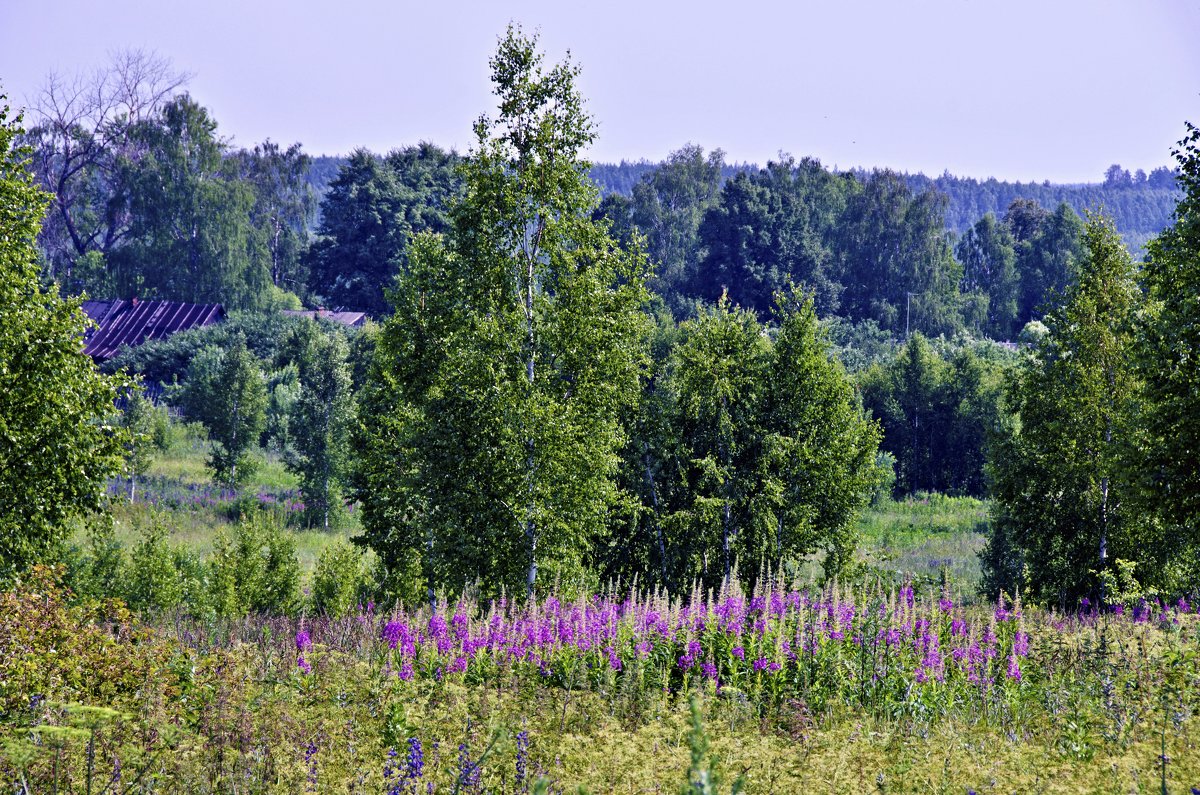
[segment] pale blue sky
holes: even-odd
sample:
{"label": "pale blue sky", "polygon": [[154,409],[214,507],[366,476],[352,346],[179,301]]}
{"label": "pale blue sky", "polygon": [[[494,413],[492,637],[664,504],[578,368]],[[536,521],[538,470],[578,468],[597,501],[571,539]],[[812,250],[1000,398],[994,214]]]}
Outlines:
{"label": "pale blue sky", "polygon": [[341,153],[360,145],[379,151],[424,140],[467,149],[472,119],[491,108],[487,61],[509,20],[540,31],[549,58],[558,59],[569,48],[583,69],[581,87],[600,126],[593,160],[660,159],[686,142],[725,149],[729,160],[764,162],[781,150],[844,168],[863,166],[1021,180],[1098,181],[1110,162],[1147,170],[1170,162],[1169,149],[1183,134],[1185,119],[1200,123],[1200,0],[854,0],[843,2],[656,3],[650,0],[469,2],[329,2],[232,0],[0,0],[0,84],[16,105],[33,95],[51,69],[66,73],[101,65],[112,50],[134,46],[154,50],[194,76],[189,90],[218,119],[221,133],[245,146],[269,137],[284,144],[299,140],[310,153]]}

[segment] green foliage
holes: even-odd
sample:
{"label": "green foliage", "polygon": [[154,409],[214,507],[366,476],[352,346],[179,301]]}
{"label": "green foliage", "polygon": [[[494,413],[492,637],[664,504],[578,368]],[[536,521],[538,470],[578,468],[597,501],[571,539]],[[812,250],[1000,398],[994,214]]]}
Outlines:
{"label": "green foliage", "polygon": [[222,533],[217,536],[208,565],[208,597],[212,612],[219,618],[237,618],[250,612],[272,615],[295,615],[300,609],[300,574],[294,539],[278,522],[261,512],[242,519],[236,526],[232,537]]}
{"label": "green foliage", "polygon": [[723,184],[719,203],[707,212],[698,233],[706,254],[690,286],[693,294],[714,301],[725,292],[735,304],[754,310],[764,317],[771,312],[776,294],[794,283],[808,290],[814,297],[818,309],[823,315],[837,308],[841,287],[833,265],[832,232],[857,184],[852,176],[829,173],[816,159],[807,158],[798,163],[788,156],[756,173],[742,172]]}
{"label": "green foliage", "polygon": [[1018,275],[1013,239],[1007,227],[989,212],[965,233],[956,248],[956,257],[963,267],[962,290],[967,293],[977,292],[986,299],[986,314],[974,324],[974,332],[996,339],[1008,340],[1016,336],[1018,316]]}
{"label": "green foliage", "polygon": [[321,223],[307,259],[310,275],[309,288],[316,300],[327,305],[382,315],[388,308],[384,293],[406,266],[411,235],[425,231],[440,233],[449,230],[448,208],[461,192],[460,157],[427,143],[379,157],[361,149],[355,151],[341,168],[321,204]]}
{"label": "green foliage", "polygon": [[[1068,289],[1065,304],[1045,317],[1048,333],[1021,363],[1008,396],[1017,417],[994,446],[991,468],[994,482],[996,547],[988,557],[994,564],[1006,549],[1012,551],[1005,566],[1008,572],[1027,565],[1032,596],[1067,604],[1096,590],[1097,580],[1087,572],[1105,570],[1112,556],[1136,562],[1148,571],[1162,570],[1153,563],[1168,551],[1157,539],[1155,524],[1137,503],[1133,454],[1145,443],[1138,423],[1142,386],[1132,362],[1137,320],[1143,303],[1132,265],[1111,223],[1102,217],[1091,218],[1085,233],[1086,256],[1080,264],[1077,283]],[[993,570],[988,583],[1010,591],[1016,584]]]}
{"label": "green foliage", "polygon": [[352,614],[360,603],[369,586],[369,579],[365,572],[361,551],[342,541],[338,541],[322,549],[314,574],[312,589],[312,602],[314,611],[319,615],[339,618]]}
{"label": "green foliage", "polygon": [[897,173],[878,170],[863,181],[861,189],[851,195],[835,230],[834,248],[838,259],[837,278],[844,288],[838,312],[853,320],[871,319],[887,330],[913,329],[929,335],[951,333],[961,326],[958,290],[963,270],[954,259],[942,225],[947,199],[931,190],[914,195]]}
{"label": "green foliage", "polygon": [[1143,416],[1148,436],[1142,468],[1148,504],[1163,521],[1174,528],[1168,559],[1184,582],[1195,583],[1200,575],[1200,406],[1196,403],[1200,394],[1200,128],[1190,124],[1175,154],[1180,166],[1179,183],[1185,193],[1176,210],[1173,225],[1151,244],[1144,279],[1151,299],[1142,343],[1138,352],[1138,372],[1146,385],[1147,408]]}
{"label": "green foliage", "polygon": [[348,439],[353,410],[350,369],[348,362],[349,348],[341,335],[323,333],[314,321],[298,325],[283,346],[282,355],[294,361],[298,372],[299,392],[292,406],[288,424],[293,450],[286,458],[289,470],[299,476],[301,492],[305,505],[306,520],[310,526],[329,528],[336,523],[342,507],[341,489],[346,463]]}
{"label": "green foliage", "polygon": [[124,244],[109,255],[120,295],[223,304],[230,308],[256,308],[268,305],[271,282],[270,264],[266,243],[250,221],[256,205],[255,191],[239,178],[235,165],[224,158],[224,145],[216,132],[216,123],[205,109],[185,94],[169,101],[155,117],[140,121],[129,130],[130,139],[144,154],[137,159],[125,162],[127,193],[122,196],[132,220]]}
{"label": "green foliage", "polygon": [[476,124],[477,145],[463,168],[467,195],[453,208],[450,236],[417,235],[409,252],[409,266],[391,297],[396,309],[379,336],[374,376],[363,399],[363,428],[357,439],[355,497],[363,504],[363,541],[377,552],[388,578],[417,564],[425,586],[479,579],[487,592],[536,586],[540,568],[551,578],[579,581],[589,549],[605,529],[608,509],[618,497],[613,482],[623,435],[617,419],[623,407],[635,402],[642,362],[644,257],[621,250],[592,216],[597,200],[579,153],[594,137],[575,84],[577,69],[568,62],[544,71],[534,41],[511,29],[490,63],[501,115]]}
{"label": "green foliage", "polygon": [[131,550],[128,567],[124,574],[124,597],[133,609],[141,611],[168,611],[180,606],[184,594],[183,581],[175,565],[175,554],[168,544],[168,531],[161,515],[157,515],[143,528],[141,537]]}
{"label": "green foliage", "polygon": [[265,413],[264,432],[263,437],[266,446],[286,457],[292,450],[294,431],[292,417],[300,396],[299,372],[295,364],[289,362],[281,368],[272,371],[266,378],[266,386],[269,397]]}
{"label": "green foliage", "polygon": [[250,150],[237,153],[241,177],[253,188],[254,200],[250,221],[265,243],[273,287],[297,294],[305,293],[307,278],[304,261],[308,245],[308,230],[316,208],[315,194],[305,179],[313,161],[296,142],[284,150],[276,143],[268,140]]}
{"label": "green foliage", "polygon": [[[221,323],[176,333],[162,339],[148,341],[131,348],[122,348],[115,357],[104,363],[103,369],[108,372],[126,371],[141,378],[147,385],[158,384],[170,385],[178,380],[186,384],[192,377],[192,362],[203,349],[210,347],[223,350],[233,346],[238,337],[244,338],[246,346],[261,360],[269,362],[276,360],[280,344],[301,319],[276,313],[233,312]],[[357,332],[346,332],[355,337]]]}
{"label": "green foliage", "polygon": [[124,473],[129,479],[129,498],[132,502],[136,495],[136,479],[145,474],[152,461],[155,448],[160,448],[165,439],[165,424],[167,420],[164,413],[156,408],[152,402],[146,398],[140,387],[135,387],[126,392],[125,404],[121,414],[121,425],[127,432]]}
{"label": "green foliage", "polygon": [[1059,204],[1052,214],[1031,200],[1017,200],[1010,205],[1004,217],[1005,224],[1011,232],[1015,243],[1016,265],[1020,280],[1017,318],[1020,323],[1041,317],[1047,310],[1062,300],[1064,292],[1074,279],[1079,262],[1084,256],[1084,223],[1066,202]]}
{"label": "green foliage", "polygon": [[126,378],[101,376],[79,344],[88,324],[77,300],[64,300],[40,287],[36,239],[48,199],[34,186],[26,167],[27,154],[14,146],[19,129],[0,96],[0,581],[9,579],[32,563],[54,561],[72,519],[101,507],[106,480],[120,470],[127,434],[117,423],[113,403]]}
{"label": "green foliage", "polygon": [[713,586],[729,575],[735,563],[793,560],[823,549],[830,574],[843,568],[854,548],[854,518],[866,501],[876,478],[877,429],[861,416],[851,382],[840,365],[831,359],[810,298],[796,292],[779,298],[774,340],[751,311],[734,309],[726,298],[675,328],[663,317],[651,345],[655,363],[638,411],[628,422],[632,433],[625,450],[622,485],[633,501],[622,509],[608,545],[599,555],[607,576],[641,577],[677,590],[698,578]]}
{"label": "green foliage", "polygon": [[699,231],[706,213],[716,205],[722,181],[723,153],[718,149],[705,156],[700,146],[688,145],[671,154],[667,160],[633,186],[629,210],[630,223],[645,235],[646,252],[655,269],[649,287],[673,302],[672,309],[677,315],[686,314],[687,308],[680,301],[690,281],[696,278],[702,244]]}
{"label": "green foliage", "polygon": [[[715,754],[710,754],[710,745],[708,736],[704,728],[701,706],[698,700],[693,696],[690,702],[690,710],[692,725],[689,736],[690,763],[687,774],[687,782],[680,790],[680,795],[718,795],[723,792],[722,779],[719,773],[719,757]],[[739,777],[732,785],[729,791],[732,795],[736,795],[742,791],[744,783],[743,777]]]}
{"label": "green foliage", "polygon": [[247,350],[244,339],[235,338],[233,347],[221,353],[219,365],[211,375],[198,382],[199,387],[193,407],[207,428],[214,445],[209,464],[217,481],[234,488],[248,478],[254,465],[247,452],[256,444],[264,423],[267,401],[265,384],[258,360]]}
{"label": "green foliage", "polygon": [[942,354],[920,334],[914,334],[887,365],[874,365],[859,376],[864,406],[879,420],[883,432],[882,447],[896,459],[895,495],[934,491],[981,496],[987,491],[984,468],[990,437],[1005,417],[1000,398],[1007,364],[1003,358],[991,358],[986,350],[966,345],[954,347]]}

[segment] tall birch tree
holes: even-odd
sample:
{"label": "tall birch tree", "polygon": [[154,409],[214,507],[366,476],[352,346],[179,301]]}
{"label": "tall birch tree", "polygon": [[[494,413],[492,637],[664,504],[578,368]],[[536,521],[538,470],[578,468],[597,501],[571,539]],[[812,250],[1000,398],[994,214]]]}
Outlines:
{"label": "tall birch tree", "polygon": [[581,581],[591,549],[605,531],[609,507],[618,499],[615,476],[624,435],[619,419],[622,408],[637,399],[639,377],[644,365],[646,259],[620,249],[593,215],[599,200],[581,153],[594,139],[593,125],[576,86],[579,68],[568,60],[546,69],[535,39],[510,26],[490,64],[500,114],[475,123],[476,142],[463,168],[467,192],[453,209],[450,235],[416,235],[407,270],[390,296],[396,311],[382,329],[358,438],[356,496],[363,503],[364,543],[374,548],[393,583],[458,586],[477,579],[488,593],[504,588],[532,592],[545,580]]}

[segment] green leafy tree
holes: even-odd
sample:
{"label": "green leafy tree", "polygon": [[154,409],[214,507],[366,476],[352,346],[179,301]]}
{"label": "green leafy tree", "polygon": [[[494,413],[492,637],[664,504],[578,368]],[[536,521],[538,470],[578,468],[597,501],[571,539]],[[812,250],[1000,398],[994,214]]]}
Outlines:
{"label": "green leafy tree", "polygon": [[796,558],[821,549],[825,551],[825,570],[830,577],[850,562],[856,544],[855,519],[870,497],[878,476],[875,461],[880,439],[879,426],[863,417],[853,384],[841,365],[831,357],[826,339],[819,329],[812,297],[792,291],[777,298],[776,316],[778,324],[766,386],[765,426],[767,431],[760,469],[765,521],[759,520],[756,550],[763,557]]}
{"label": "green leafy tree", "polygon": [[477,142],[464,167],[467,194],[453,209],[450,236],[419,235],[413,240],[408,267],[393,294],[395,313],[379,334],[374,381],[368,385],[356,458],[361,460],[354,496],[363,503],[364,542],[377,551],[387,578],[415,579],[429,586],[478,578],[487,592],[523,587],[531,592],[546,575],[577,583],[584,575],[587,556],[607,526],[623,434],[619,420],[622,407],[636,400],[643,359],[645,257],[620,250],[593,215],[598,199],[579,153],[593,141],[592,125],[575,85],[578,70],[569,61],[545,70],[534,40],[511,27],[490,63],[500,116],[476,122]]}
{"label": "green leafy tree", "polygon": [[356,150],[338,173],[321,205],[321,225],[309,253],[310,291],[315,298],[327,305],[383,315],[389,309],[384,294],[407,264],[410,237],[420,231],[443,232],[449,229],[448,206],[460,192],[461,180],[457,171],[459,157],[427,143],[393,152],[383,159],[365,150]]}
{"label": "green leafy tree", "polygon": [[54,560],[72,519],[101,507],[107,479],[120,471],[127,436],[117,423],[113,404],[119,390],[127,385],[125,378],[102,376],[82,350],[81,340],[88,324],[77,300],[64,300],[40,287],[36,239],[48,199],[35,185],[27,168],[27,153],[15,145],[20,130],[0,96],[0,430],[0,579],[10,578],[32,564]]}
{"label": "green leafy tree", "polygon": [[175,555],[168,542],[169,534],[161,515],[156,514],[141,530],[141,536],[131,551],[128,570],[125,574],[126,584],[124,595],[131,607],[138,610],[167,611],[179,606],[183,597],[183,583],[175,564]]}
{"label": "green leafy tree", "polygon": [[208,564],[208,587],[207,600],[216,616],[222,618],[238,618],[250,611],[271,615],[293,615],[300,610],[300,571],[295,549],[295,538],[263,512],[239,521],[232,537],[221,531],[216,537]]}
{"label": "green leafy tree", "polygon": [[214,445],[209,461],[209,465],[217,481],[230,487],[237,487],[252,474],[253,464],[247,453],[257,442],[265,421],[267,398],[266,388],[259,362],[247,348],[244,338],[238,336],[231,348],[223,353],[219,366],[202,383],[201,390],[196,393],[197,415],[207,428]]}
{"label": "green leafy tree", "polygon": [[954,332],[961,324],[958,287],[961,281],[961,266],[954,260],[944,227],[945,196],[929,189],[914,195],[900,175],[886,170],[872,173],[848,200],[835,232],[834,247],[838,261],[838,280],[844,289],[839,310],[854,321],[870,319],[889,331],[918,330],[929,335]]}
{"label": "green leafy tree", "polygon": [[[790,291],[777,299],[773,340],[751,311],[734,308],[726,297],[681,325],[668,362],[664,390],[648,395],[634,435],[641,448],[637,472],[644,473],[643,482],[630,488],[643,499],[643,525],[645,558],[662,560],[664,584],[682,586],[699,577],[711,586],[730,574],[735,562],[786,561],[823,549],[828,573],[835,574],[849,560],[855,544],[854,519],[874,488],[879,431],[862,416],[850,378],[832,358],[817,324],[812,296]],[[627,575],[639,572],[613,567]]]}
{"label": "green leafy tree", "polygon": [[901,495],[924,491],[950,492],[981,497],[986,494],[985,457],[991,436],[1005,417],[1001,404],[1002,384],[1009,364],[1005,358],[989,358],[966,345],[941,351],[918,333],[913,335],[888,364],[877,364],[859,376],[864,406],[879,420],[883,431],[882,448],[894,457],[896,466],[895,493]]}
{"label": "green leafy tree", "polygon": [[762,441],[761,410],[771,359],[771,346],[753,312],[734,308],[725,296],[713,307],[702,309],[696,318],[682,324],[683,339],[673,353],[670,387],[678,404],[689,488],[680,506],[669,518],[672,540],[687,550],[687,555],[675,556],[685,564],[684,578],[696,571],[710,583],[728,576],[736,559],[756,559],[752,535],[754,498],[758,481],[757,464]]}
{"label": "green leafy tree", "polygon": [[363,554],[361,550],[339,539],[323,549],[316,564],[313,577],[312,600],[314,612],[337,619],[352,614],[369,587],[369,579],[364,570]]}
{"label": "green leafy tree", "polygon": [[323,331],[313,320],[296,327],[283,347],[283,354],[296,363],[300,390],[292,408],[289,426],[292,450],[286,458],[288,469],[298,475],[308,523],[328,529],[337,519],[342,502],[340,494],[346,460],[352,410],[351,375],[348,360],[348,345],[340,333]]}
{"label": "green leafy tree", "polygon": [[304,256],[307,252],[309,227],[316,209],[315,194],[306,179],[313,160],[296,143],[283,150],[277,143],[268,140],[251,150],[238,153],[241,176],[253,189],[255,199],[250,219],[265,241],[272,283],[275,287],[298,294],[306,292],[307,274],[304,269]]}
{"label": "green leafy tree", "polygon": [[789,156],[754,174],[743,172],[726,182],[721,190],[719,202],[706,213],[698,233],[706,252],[691,285],[693,293],[709,300],[717,300],[724,292],[738,305],[751,308],[765,318],[772,312],[775,295],[794,282],[814,294],[819,312],[828,313],[837,307],[841,285],[836,283],[830,246],[833,226],[846,207],[847,196],[858,187],[852,177],[830,174],[816,159],[806,158],[798,163]]}
{"label": "green leafy tree", "polygon": [[121,425],[128,433],[125,452],[125,473],[129,480],[129,498],[132,502],[135,498],[137,478],[144,474],[152,463],[155,446],[155,433],[158,417],[153,402],[146,398],[141,387],[136,387],[127,392],[124,408],[121,413]]}
{"label": "green leafy tree", "polygon": [[174,71],[168,60],[148,51],[126,49],[112,53],[108,63],[88,73],[72,75],[51,73],[30,104],[31,126],[25,140],[31,145],[33,170],[41,187],[52,195],[52,203],[39,237],[45,256],[46,276],[69,295],[86,291],[97,297],[114,296],[115,282],[107,257],[126,241],[132,220],[126,202],[128,167],[146,152],[131,133],[137,124],[155,116],[189,79],[188,75]]}
{"label": "green leafy tree", "polygon": [[260,308],[269,305],[271,281],[268,253],[264,238],[250,221],[256,205],[254,189],[238,176],[236,163],[225,158],[225,146],[216,133],[217,126],[208,111],[185,94],[167,103],[159,114],[132,127],[130,135],[145,152],[140,158],[125,163],[127,189],[123,196],[132,220],[123,245],[109,255],[121,295],[184,301],[222,303],[230,308]]}
{"label": "green leafy tree", "polygon": [[962,238],[956,248],[956,255],[963,268],[962,290],[967,293],[978,292],[987,298],[987,310],[985,320],[976,330],[995,339],[1011,340],[1017,332],[1018,306],[1018,278],[1013,238],[1004,224],[998,221],[993,214],[987,213]]}
{"label": "green leafy tree", "polygon": [[667,160],[633,186],[630,207],[630,220],[645,237],[647,253],[656,269],[649,286],[664,297],[677,314],[684,314],[683,293],[696,271],[701,250],[699,229],[705,213],[717,203],[722,179],[723,153],[719,148],[706,156],[700,146],[688,145],[670,155]]}
{"label": "green leafy tree", "polygon": [[[1068,603],[1078,596],[1096,592],[1096,572],[1106,570],[1114,557],[1145,564],[1162,552],[1152,540],[1152,521],[1137,507],[1131,456],[1144,442],[1138,419],[1142,387],[1132,359],[1137,317],[1143,306],[1132,263],[1110,221],[1093,216],[1085,229],[1085,256],[1080,265],[1077,283],[1067,289],[1065,304],[1046,315],[1047,334],[1020,365],[1009,394],[1017,419],[993,447],[992,471],[994,483],[993,545],[1009,549],[1009,558],[1027,571],[1026,582],[1010,582],[992,565],[988,581],[993,589],[1024,585],[1038,598]],[[1009,562],[1007,572],[1010,576],[1018,569]]]}
{"label": "green leafy tree", "polygon": [[1015,242],[1016,266],[1019,276],[1019,290],[1017,320],[1021,324],[1039,318],[1061,298],[1074,277],[1077,264],[1084,254],[1083,243],[1084,223],[1068,204],[1061,202],[1052,213],[1045,210],[1032,200],[1017,200],[1011,204],[1003,219],[1011,231]]}
{"label": "green leafy tree", "polygon": [[1187,133],[1175,153],[1179,166],[1178,181],[1184,192],[1176,210],[1174,224],[1150,244],[1145,274],[1152,305],[1139,357],[1139,370],[1146,383],[1149,408],[1144,414],[1150,439],[1147,460],[1143,463],[1150,503],[1179,536],[1170,549],[1171,558],[1193,577],[1200,572],[1200,396],[1200,185],[1200,127],[1188,124]]}

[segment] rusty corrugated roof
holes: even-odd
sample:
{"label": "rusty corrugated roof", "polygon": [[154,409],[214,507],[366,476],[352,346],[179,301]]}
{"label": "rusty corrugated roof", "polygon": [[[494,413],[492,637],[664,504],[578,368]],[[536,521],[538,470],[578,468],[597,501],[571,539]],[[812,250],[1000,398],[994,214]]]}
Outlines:
{"label": "rusty corrugated roof", "polygon": [[355,327],[362,326],[366,319],[366,314],[361,312],[334,311],[324,310],[283,310],[284,315],[296,317],[318,318],[333,321],[349,327]]}
{"label": "rusty corrugated roof", "polygon": [[140,301],[135,299],[131,301],[120,300],[106,301],[84,301],[83,309],[98,326],[90,332],[85,340],[85,353],[97,360],[111,359],[122,346],[136,346],[148,340],[160,339],[183,330],[212,324],[224,318],[225,312],[221,304],[195,304],[167,301]]}

